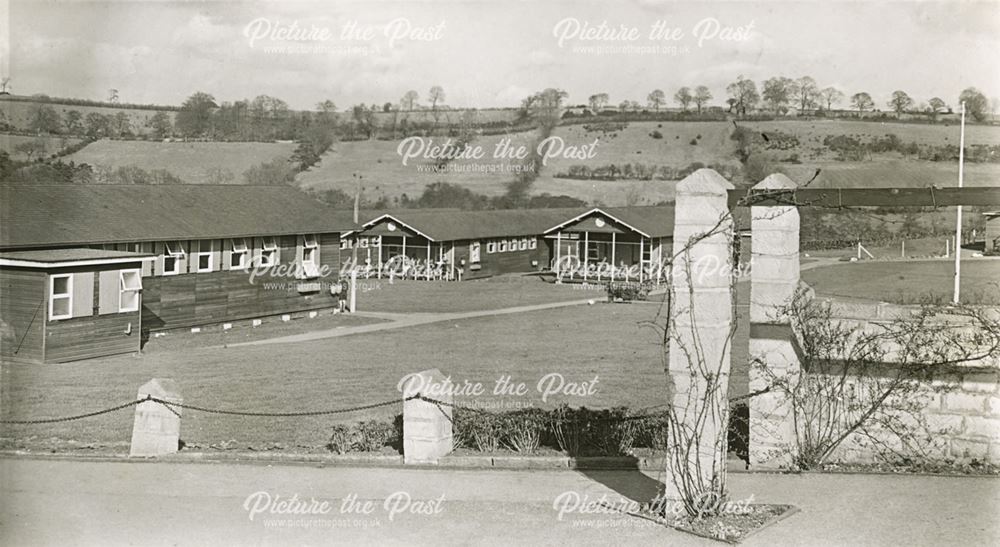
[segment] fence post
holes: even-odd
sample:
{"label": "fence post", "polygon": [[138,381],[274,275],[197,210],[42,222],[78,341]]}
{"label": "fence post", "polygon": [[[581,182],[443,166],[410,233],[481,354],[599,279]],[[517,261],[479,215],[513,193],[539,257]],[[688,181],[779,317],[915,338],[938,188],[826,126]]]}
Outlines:
{"label": "fence post", "polygon": [[[752,258],[750,312],[750,357],[753,364],[750,370],[750,392],[754,393],[765,389],[777,380],[796,385],[800,371],[800,363],[790,318],[780,310],[793,300],[800,281],[799,242],[800,217],[796,206],[777,206],[751,206],[751,246]],[[796,441],[791,402],[783,391],[779,389],[752,397],[749,402],[750,431],[749,446],[750,467],[757,469],[776,469],[791,466],[791,449]],[[794,189],[797,185],[783,174],[772,174],[753,188],[760,189]]]}
{"label": "fence post", "polygon": [[[439,459],[450,453],[453,449],[452,407],[453,397],[450,390],[436,390],[432,387],[446,385],[446,379],[438,369],[430,369],[409,376],[403,383],[403,451],[405,464],[437,464]],[[410,397],[419,394],[446,404],[438,404],[419,399],[410,399]]]}
{"label": "fence post", "polygon": [[[727,192],[734,186],[712,169],[699,169],[677,184],[673,238],[672,303],[670,317],[673,331],[669,340],[668,379],[668,404],[672,405],[677,420],[694,433],[684,442],[692,444],[690,454],[677,454],[667,458],[666,499],[682,499],[684,494],[678,487],[682,477],[697,472],[700,484],[715,484],[725,473],[726,448],[723,444],[725,428],[724,413],[727,407],[733,317],[732,284],[732,219],[727,204]],[[707,375],[718,374],[716,388],[709,389]],[[681,252],[693,238],[701,238],[686,252]],[[675,450],[684,451],[689,447],[679,446]]]}
{"label": "fence post", "polygon": [[[136,405],[129,457],[143,457],[158,456],[175,453],[179,450],[181,407],[170,407],[154,401],[145,401]],[[138,400],[143,400],[150,396],[177,404],[183,404],[183,399],[175,382],[170,379],[158,379],[154,378],[138,389]]]}

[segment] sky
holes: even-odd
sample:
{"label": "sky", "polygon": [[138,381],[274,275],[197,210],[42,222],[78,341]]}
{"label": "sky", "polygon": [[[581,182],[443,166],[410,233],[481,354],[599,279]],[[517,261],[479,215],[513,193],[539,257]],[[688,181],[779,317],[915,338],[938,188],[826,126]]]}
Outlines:
{"label": "sky", "polygon": [[423,105],[432,86],[442,86],[447,104],[454,107],[516,107],[525,96],[550,86],[567,90],[570,104],[584,104],[592,93],[608,93],[612,105],[629,99],[644,103],[651,89],[663,89],[669,98],[680,86],[707,85],[715,96],[713,104],[724,104],[726,85],[742,75],[758,82],[773,76],[812,76],[821,87],[834,86],[848,95],[864,90],[882,109],[894,89],[904,90],[919,103],[936,96],[955,106],[960,90],[974,85],[990,97],[1000,96],[1000,2],[862,2],[800,1],[682,2],[670,0],[598,1],[424,1],[310,2],[124,1],[104,2],[0,0],[0,70],[14,93],[105,100],[113,87],[123,103],[179,104],[196,90],[211,93],[219,102],[269,95],[281,98],[297,109],[309,109],[329,98],[342,110],[353,104],[398,102],[407,90],[416,90]]}

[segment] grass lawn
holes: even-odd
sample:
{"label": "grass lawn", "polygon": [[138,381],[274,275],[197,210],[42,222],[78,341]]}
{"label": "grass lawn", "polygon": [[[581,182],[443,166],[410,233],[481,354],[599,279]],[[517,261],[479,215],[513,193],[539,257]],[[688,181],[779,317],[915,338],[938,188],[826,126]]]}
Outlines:
{"label": "grass lawn", "polygon": [[319,310],[319,314],[316,318],[296,317],[287,322],[283,322],[276,316],[262,319],[262,325],[253,328],[250,321],[233,322],[233,329],[224,330],[218,325],[203,327],[201,332],[196,334],[180,329],[166,333],[162,336],[152,337],[143,347],[144,352],[166,352],[205,347],[218,346],[268,339],[314,331],[353,327],[367,324],[383,322],[383,319],[347,314],[333,314],[333,309]]}
{"label": "grass lawn", "polygon": [[[211,408],[282,412],[340,408],[400,398],[396,385],[405,374],[438,367],[457,384],[481,382],[488,395],[501,377],[508,375],[512,384],[525,383],[527,392],[524,396],[492,397],[458,397],[459,402],[487,407],[553,406],[559,403],[600,408],[622,405],[638,408],[663,404],[667,388],[655,332],[637,323],[654,318],[657,304],[598,304],[449,322],[294,344],[278,344],[238,348],[184,348],[173,351],[151,351],[140,357],[122,356],[57,365],[3,366],[0,379],[0,415],[7,419],[27,419],[68,415],[110,407],[134,399],[138,387],[153,377],[176,379],[187,403]],[[398,406],[346,415],[300,418],[246,418],[185,411],[181,439],[201,447],[234,439],[234,447],[266,449],[273,442],[289,448],[319,449],[328,440],[330,424],[374,418],[389,419],[402,409]],[[65,450],[70,440],[127,450],[133,415],[129,410],[59,425],[4,426],[2,446],[57,447]],[[549,373],[560,374],[565,382],[591,382],[597,377],[596,390],[591,396],[554,395],[543,402],[536,384]]]}
{"label": "grass lawn", "polygon": [[[930,260],[926,261],[861,262],[840,264],[816,268],[802,272],[802,278],[813,287],[818,295],[842,297],[905,304],[912,304],[930,301],[950,302],[953,289],[953,260]],[[1000,304],[1000,259],[969,259],[962,262],[962,301],[971,304]]]}
{"label": "grass lawn", "polygon": [[604,290],[584,290],[580,285],[547,283],[535,276],[507,275],[487,279],[456,282],[394,281],[391,285],[387,279],[360,280],[356,303],[360,311],[410,313],[433,312],[461,312],[496,309],[536,304],[587,299],[606,299]]}

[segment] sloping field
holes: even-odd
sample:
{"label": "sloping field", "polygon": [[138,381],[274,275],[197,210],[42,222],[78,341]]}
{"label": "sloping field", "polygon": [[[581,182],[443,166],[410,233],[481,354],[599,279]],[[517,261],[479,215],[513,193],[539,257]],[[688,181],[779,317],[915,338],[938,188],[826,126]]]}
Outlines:
{"label": "sloping field", "polygon": [[[151,120],[159,110],[147,109],[117,108],[97,106],[59,104],[54,103],[41,103],[52,107],[59,114],[61,121],[65,123],[67,112],[74,110],[80,112],[83,118],[92,112],[107,116],[114,116],[120,112],[125,113],[128,117],[131,129],[136,134],[148,134],[152,132],[150,124]],[[7,121],[16,127],[21,128],[29,127],[31,118],[39,103],[28,101],[3,100],[0,104]],[[172,121],[177,113],[170,111],[165,111]]]}
{"label": "sloping field", "polygon": [[[42,136],[37,137],[29,136],[5,134],[0,134],[0,150],[8,152],[12,160],[26,160],[30,159],[26,153],[16,151],[17,146],[30,142],[39,142],[45,145],[43,156],[47,156],[57,152],[60,150],[81,142],[81,139],[70,137]],[[39,157],[39,154],[34,154],[31,159]]]}
{"label": "sloping field", "polygon": [[246,143],[117,141],[102,139],[69,156],[65,160],[97,166],[115,167],[134,165],[146,170],[165,169],[189,183],[202,183],[213,182],[211,174],[217,170],[232,174],[235,183],[242,183],[242,174],[252,166],[276,159],[289,159],[296,147],[295,143]]}
{"label": "sloping field", "polygon": [[[597,144],[588,158],[557,157],[549,160],[534,185],[533,193],[566,194],[595,204],[622,205],[629,203],[650,204],[672,199],[674,183],[661,181],[609,181],[556,178],[557,173],[568,173],[572,166],[602,167],[612,163],[620,167],[628,163],[681,169],[695,162],[736,166],[735,144],[730,138],[733,122],[635,122],[622,129],[588,130],[582,125],[560,126],[555,133],[566,148]],[[827,135],[853,135],[867,138],[895,133],[902,141],[926,144],[946,144],[958,142],[958,126],[830,120],[780,120],[767,122],[737,122],[765,133],[778,132],[798,136],[800,147],[782,154],[799,153],[803,164],[780,163],[793,178],[805,183],[820,168],[822,173],[813,185],[835,187],[955,185],[957,181],[957,164],[877,157],[872,162],[838,162],[821,143]],[[487,155],[481,160],[455,160],[447,173],[434,173],[424,167],[432,162],[412,160],[404,167],[397,151],[398,142],[372,141],[337,143],[319,164],[297,178],[305,188],[337,188],[353,194],[356,174],[364,177],[365,195],[368,200],[383,196],[418,196],[427,184],[440,181],[458,184],[486,195],[502,195],[505,183],[515,178],[508,168],[510,160],[492,158],[493,149],[503,136],[487,136],[475,141]],[[1000,179],[1000,164],[968,164],[966,170],[966,185],[996,185]],[[969,125],[966,134],[968,144],[1000,144],[1000,127]],[[511,134],[512,143],[528,145],[534,141],[532,133]],[[489,172],[468,171],[479,163],[502,167]],[[650,135],[656,130],[663,136],[658,140]]]}

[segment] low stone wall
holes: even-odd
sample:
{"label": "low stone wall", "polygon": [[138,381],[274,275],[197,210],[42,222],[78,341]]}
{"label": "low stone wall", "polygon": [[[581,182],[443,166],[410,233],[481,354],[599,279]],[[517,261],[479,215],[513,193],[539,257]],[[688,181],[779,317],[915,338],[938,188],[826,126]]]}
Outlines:
{"label": "low stone wall", "polygon": [[[884,428],[869,429],[868,435],[856,431],[834,452],[832,460],[844,463],[872,463],[878,461],[881,455],[891,454],[915,460],[952,460],[962,462],[976,460],[1000,464],[1000,359],[993,358],[942,368],[927,376],[909,379],[915,383],[915,389],[906,391],[906,400],[892,399],[886,401],[883,415],[891,414],[908,427],[911,442],[902,442],[897,434]],[[907,319],[919,310],[919,306],[907,306],[884,303],[859,303],[830,300],[832,314],[835,319],[875,329],[880,325]],[[887,362],[884,373],[890,374],[898,369]],[[856,383],[864,384],[873,378],[866,378]]]}

